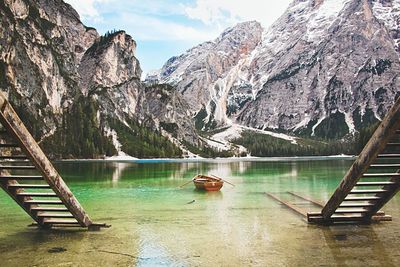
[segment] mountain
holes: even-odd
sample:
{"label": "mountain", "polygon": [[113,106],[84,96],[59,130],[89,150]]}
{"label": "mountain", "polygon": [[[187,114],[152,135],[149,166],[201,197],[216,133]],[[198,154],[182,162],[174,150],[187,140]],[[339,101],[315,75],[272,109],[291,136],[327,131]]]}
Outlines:
{"label": "mountain", "polygon": [[150,88],[140,81],[141,73],[140,62],[135,58],[136,42],[123,31],[112,31],[103,36],[99,35],[95,29],[83,25],[78,14],[72,7],[61,0],[48,1],[19,0],[15,1],[0,0],[0,88],[6,95],[28,128],[46,151],[54,157],[82,157],[86,158],[127,154],[138,157],[182,156],[183,143],[194,145],[202,144],[191,121],[187,119],[189,109],[184,99],[164,86],[154,86]]}
{"label": "mountain", "polygon": [[400,96],[400,60],[400,0],[295,0],[281,17],[268,29],[264,29],[256,22],[241,23],[225,31],[214,41],[204,43],[189,50],[182,55],[169,59],[159,72],[152,75],[148,80],[152,82],[166,83],[175,86],[183,95],[192,109],[196,111],[195,122],[197,127],[205,131],[228,125],[237,124],[258,129],[271,130],[305,136],[314,136],[331,139],[338,139],[368,126],[381,119],[396,98]]}

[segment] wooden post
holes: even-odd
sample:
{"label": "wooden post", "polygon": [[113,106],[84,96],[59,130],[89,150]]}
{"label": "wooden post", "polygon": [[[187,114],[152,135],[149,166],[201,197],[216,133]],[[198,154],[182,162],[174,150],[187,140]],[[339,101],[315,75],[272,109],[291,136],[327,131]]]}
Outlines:
{"label": "wooden post", "polygon": [[323,209],[322,210],[322,215],[325,220],[329,219],[358,181],[362,175],[366,172],[370,165],[377,157],[379,153],[383,150],[390,139],[400,127],[400,98],[398,98],[394,105],[390,110],[369,141],[354,163],[346,174],[338,187]]}
{"label": "wooden post", "polygon": [[7,130],[9,134],[13,136],[22,149],[40,172],[45,180],[50,186],[82,227],[86,227],[91,226],[92,222],[80,204],[46,156],[42,150],[26,128],[12,107],[0,91],[0,121]]}

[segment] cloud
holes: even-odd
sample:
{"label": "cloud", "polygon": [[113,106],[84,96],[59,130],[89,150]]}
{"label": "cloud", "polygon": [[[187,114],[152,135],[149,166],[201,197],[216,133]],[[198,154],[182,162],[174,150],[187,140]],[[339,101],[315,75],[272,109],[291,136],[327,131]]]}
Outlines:
{"label": "cloud", "polygon": [[125,27],[127,29],[134,34],[134,38],[142,40],[162,40],[166,41],[177,40],[194,40],[199,42],[216,38],[220,32],[216,30],[197,28],[171,21],[150,16],[145,16],[129,13],[124,13],[117,19],[124,21]]}
{"label": "cloud", "polygon": [[82,18],[87,19],[97,20],[101,18],[100,13],[97,7],[98,4],[102,4],[112,1],[110,0],[63,0],[66,2],[72,5],[78,12]]}
{"label": "cloud", "polygon": [[221,26],[229,25],[243,21],[252,20],[256,20],[263,24],[264,27],[267,27],[275,21],[286,9],[292,0],[244,0],[196,0],[195,5],[185,5],[185,12],[188,17],[192,19],[196,19],[201,21],[207,25],[223,25]]}
{"label": "cloud", "polygon": [[90,26],[95,26],[101,34],[109,30],[117,29],[121,29],[132,35],[137,40],[157,40],[168,41],[175,40],[196,41],[200,42],[213,39],[217,37],[221,29],[208,28],[201,25],[193,26],[185,15],[183,4],[176,4],[175,0],[154,0],[150,1],[134,0],[65,0],[69,3],[76,9],[81,16],[84,22]]}

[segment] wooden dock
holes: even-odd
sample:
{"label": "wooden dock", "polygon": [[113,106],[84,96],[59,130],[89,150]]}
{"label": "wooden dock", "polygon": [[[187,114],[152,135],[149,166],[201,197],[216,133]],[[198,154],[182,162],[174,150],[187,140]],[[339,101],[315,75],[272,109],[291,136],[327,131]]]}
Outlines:
{"label": "wooden dock", "polygon": [[308,221],[312,223],[328,224],[352,222],[359,223],[369,223],[377,220],[380,221],[391,220],[391,217],[379,211],[400,189],[400,97],[395,103],[386,116],[354,163],[348,171],[332,196],[323,208],[321,212],[313,213],[307,213]]}
{"label": "wooden dock", "polygon": [[35,221],[37,225],[44,228],[59,227],[85,227],[95,231],[101,227],[109,227],[104,224],[95,224],[92,221],[42,150],[26,128],[12,107],[0,91],[0,122],[2,126],[0,129],[0,187]]}

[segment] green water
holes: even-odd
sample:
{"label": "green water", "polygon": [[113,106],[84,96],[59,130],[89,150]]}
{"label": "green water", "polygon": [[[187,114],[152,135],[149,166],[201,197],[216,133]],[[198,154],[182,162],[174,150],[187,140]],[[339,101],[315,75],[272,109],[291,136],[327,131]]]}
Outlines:
{"label": "green water", "polygon": [[[383,210],[393,216],[393,221],[367,226],[341,226],[323,227],[307,224],[302,217],[267,196],[265,192],[272,193],[304,210],[318,210],[318,208],[287,193],[289,191],[308,196],[323,202],[327,200],[351,164],[351,160],[329,160],[325,161],[243,162],[222,161],[193,163],[184,162],[144,163],[86,162],[63,162],[55,165],[78,199],[95,222],[111,224],[111,228],[95,232],[83,230],[41,230],[25,227],[32,221],[4,192],[0,191],[0,266],[400,266],[400,223],[400,196],[395,197]],[[178,187],[198,173],[207,173],[226,178],[237,186],[224,185],[221,192],[207,193],[195,191],[191,183],[182,189]],[[50,254],[49,249],[56,247],[66,248],[64,252]]]}

